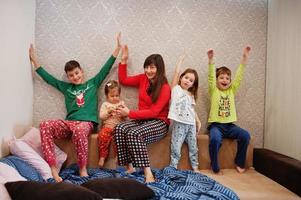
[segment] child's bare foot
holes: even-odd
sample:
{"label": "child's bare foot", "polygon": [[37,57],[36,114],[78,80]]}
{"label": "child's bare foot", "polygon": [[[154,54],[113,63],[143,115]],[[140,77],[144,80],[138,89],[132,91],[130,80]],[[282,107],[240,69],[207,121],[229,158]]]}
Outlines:
{"label": "child's bare foot", "polygon": [[247,170],[244,168],[242,168],[238,166],[236,166],[236,171],[237,169],[238,173],[243,173]]}
{"label": "child's bare foot", "polygon": [[145,183],[150,183],[155,182],[155,179],[153,175],[149,176],[145,176]]}
{"label": "child's bare foot", "polygon": [[193,168],[193,172],[197,173],[201,173],[201,171],[197,168]]}
{"label": "child's bare foot", "polygon": [[130,164],[126,166],[126,170],[127,168],[126,173],[130,174],[136,171],[134,167],[133,168],[132,164]]}
{"label": "child's bare foot", "polygon": [[52,175],[55,181],[57,182],[61,182],[64,180],[59,176],[57,168],[54,166],[49,167],[51,168]]}
{"label": "child's bare foot", "polygon": [[99,162],[98,163],[99,167],[103,167],[104,165],[105,158],[104,157],[100,157]]}
{"label": "child's bare foot", "polygon": [[85,177],[89,176],[87,172],[86,166],[85,166],[81,168],[80,167],[79,174],[81,177]]}
{"label": "child's bare foot", "polygon": [[153,174],[150,167],[144,167],[144,171],[145,181],[147,183],[151,183],[156,181],[154,176],[153,175]]}
{"label": "child's bare foot", "polygon": [[114,157],[114,161],[117,166],[118,164],[118,158],[116,157]]}

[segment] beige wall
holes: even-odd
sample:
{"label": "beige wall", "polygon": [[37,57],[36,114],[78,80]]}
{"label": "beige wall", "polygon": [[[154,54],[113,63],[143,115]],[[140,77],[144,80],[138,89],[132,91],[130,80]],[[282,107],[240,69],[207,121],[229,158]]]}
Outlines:
{"label": "beige wall", "polygon": [[[255,138],[257,146],[263,146],[263,140],[266,46],[267,24],[267,0],[256,0],[252,1],[238,0],[221,0],[177,1],[163,0],[149,1],[145,0],[113,1],[92,0],[88,1],[70,1],[66,0],[56,1],[37,0],[36,39],[36,45],[40,60],[47,70],[59,79],[65,78],[63,68],[65,62],[71,59],[75,59],[79,61],[84,69],[88,79],[96,74],[100,67],[112,52],[115,44],[114,38],[116,32],[122,31],[122,41],[128,44],[130,49],[130,59],[129,74],[143,72],[143,64],[145,57],[153,53],[161,53],[165,61],[169,80],[171,79],[176,61],[181,53],[186,50],[188,57],[184,64],[183,68],[190,67],[197,69],[200,79],[199,98],[197,102],[197,110],[203,125],[202,132],[206,131],[209,103],[207,76],[207,62],[206,53],[207,49],[212,48],[216,50],[216,66],[226,65],[235,71],[240,61],[243,47],[249,43],[252,47],[251,58],[241,87],[237,96],[238,124],[249,130]],[[34,121],[35,127],[44,119],[65,117],[65,108],[62,95],[54,89],[35,76],[34,89]],[[137,90],[123,88],[122,93],[123,97],[130,108],[135,109],[137,104]],[[117,79],[116,71],[117,61],[114,68],[109,76],[110,79]],[[101,87],[99,96],[103,97],[103,88]]]}
{"label": "beige wall", "polygon": [[0,42],[1,46],[0,51],[1,58],[0,63],[1,76],[0,81],[1,94],[0,107],[1,112],[0,121],[0,141],[1,147],[0,152],[0,156],[5,156],[8,152],[6,141],[8,140],[13,136],[18,136],[23,134],[32,124],[33,111],[33,91],[32,78],[28,56],[28,50],[29,44],[34,38],[35,6],[35,0],[0,0],[0,25],[1,29],[0,34]]}
{"label": "beige wall", "polygon": [[271,0],[269,3],[268,24],[267,65],[266,103],[265,114],[265,125],[264,146],[278,152],[295,158],[301,160],[301,130],[300,126],[301,100],[301,85],[300,81],[301,69],[301,22],[301,0],[289,0],[285,1],[279,0]]}

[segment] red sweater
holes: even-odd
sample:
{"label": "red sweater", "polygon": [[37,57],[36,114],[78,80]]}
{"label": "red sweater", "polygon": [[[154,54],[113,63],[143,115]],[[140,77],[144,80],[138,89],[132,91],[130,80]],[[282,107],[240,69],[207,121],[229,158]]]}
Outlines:
{"label": "red sweater", "polygon": [[119,78],[119,82],[123,85],[135,87],[139,88],[139,93],[138,110],[130,110],[128,117],[132,119],[159,119],[163,120],[168,124],[170,123],[168,117],[167,119],[169,108],[169,103],[171,95],[171,91],[170,87],[167,83],[162,86],[159,97],[155,103],[152,102],[151,98],[146,91],[149,85],[149,80],[145,74],[139,74],[135,76],[127,76],[127,64],[121,64],[120,62],[118,73]]}

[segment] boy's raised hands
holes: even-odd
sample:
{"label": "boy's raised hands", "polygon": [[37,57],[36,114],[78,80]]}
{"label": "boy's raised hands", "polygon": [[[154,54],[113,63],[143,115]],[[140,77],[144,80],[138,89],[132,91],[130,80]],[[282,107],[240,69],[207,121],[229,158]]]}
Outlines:
{"label": "boy's raised hands", "polygon": [[207,52],[208,60],[209,60],[209,64],[212,64],[214,53],[213,49],[209,49]]}
{"label": "boy's raised hands", "polygon": [[249,55],[251,50],[251,47],[250,46],[246,46],[243,51],[243,56],[242,57],[241,64],[246,65],[248,60]]}
{"label": "boy's raised hands", "polygon": [[245,47],[243,51],[243,55],[244,57],[248,57],[251,50],[251,48],[252,47],[248,46],[246,47]]}

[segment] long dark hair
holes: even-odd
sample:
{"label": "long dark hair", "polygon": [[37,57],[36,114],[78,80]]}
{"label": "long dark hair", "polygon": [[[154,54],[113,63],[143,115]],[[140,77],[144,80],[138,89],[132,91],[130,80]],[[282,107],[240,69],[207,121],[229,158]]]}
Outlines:
{"label": "long dark hair", "polygon": [[149,56],[148,56],[145,61],[144,64],[144,68],[152,64],[156,66],[157,70],[156,75],[152,84],[150,84],[149,92],[148,92],[152,99],[153,104],[155,102],[156,102],[160,94],[161,89],[163,84],[167,83],[167,80],[165,72],[165,66],[164,61],[161,55],[159,54],[153,54]]}
{"label": "long dark hair", "polygon": [[183,76],[188,73],[194,74],[195,78],[193,85],[188,90],[194,97],[195,101],[197,99],[198,83],[199,85],[198,81],[199,83],[198,79],[198,75],[196,71],[196,70],[189,68],[188,68],[180,75],[178,83],[180,86],[180,82]]}

